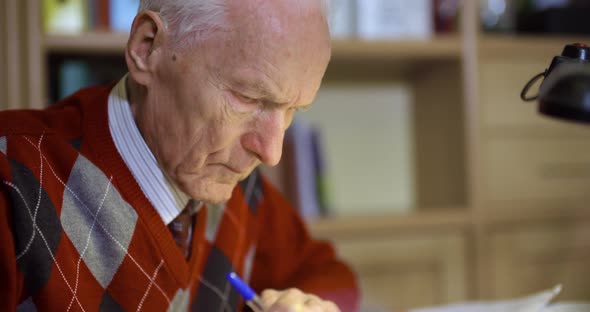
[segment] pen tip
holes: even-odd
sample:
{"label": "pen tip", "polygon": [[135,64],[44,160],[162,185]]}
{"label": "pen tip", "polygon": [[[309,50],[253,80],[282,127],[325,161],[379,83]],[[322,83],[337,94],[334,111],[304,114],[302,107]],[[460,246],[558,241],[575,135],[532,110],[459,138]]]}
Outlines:
{"label": "pen tip", "polygon": [[235,289],[246,301],[251,300],[256,296],[255,292],[234,272],[229,272],[226,276],[226,278],[229,282]]}

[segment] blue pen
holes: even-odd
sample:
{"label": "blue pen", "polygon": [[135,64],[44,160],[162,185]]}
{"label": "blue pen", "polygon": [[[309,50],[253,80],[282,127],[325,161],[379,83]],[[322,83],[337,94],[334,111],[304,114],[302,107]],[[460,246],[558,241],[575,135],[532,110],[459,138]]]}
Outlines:
{"label": "blue pen", "polygon": [[244,299],[246,304],[255,312],[261,312],[265,311],[264,305],[262,303],[260,298],[239,276],[235,272],[231,272],[226,275],[226,278],[230,283],[236,290]]}

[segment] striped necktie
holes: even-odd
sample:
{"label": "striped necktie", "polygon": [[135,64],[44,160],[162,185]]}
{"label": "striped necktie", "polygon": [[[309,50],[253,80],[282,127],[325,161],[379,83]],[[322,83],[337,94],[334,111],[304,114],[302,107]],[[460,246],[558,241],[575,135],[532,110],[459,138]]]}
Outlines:
{"label": "striped necktie", "polygon": [[196,213],[199,205],[194,202],[191,198],[183,210],[168,226],[168,227],[174,238],[177,245],[181,250],[185,256],[186,259],[188,260],[190,256],[192,237],[192,231],[194,220],[194,216]]}

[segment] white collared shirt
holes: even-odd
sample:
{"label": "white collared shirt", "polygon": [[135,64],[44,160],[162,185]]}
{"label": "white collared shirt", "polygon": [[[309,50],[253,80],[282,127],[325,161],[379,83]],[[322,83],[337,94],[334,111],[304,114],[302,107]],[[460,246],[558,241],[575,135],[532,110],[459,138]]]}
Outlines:
{"label": "white collared shirt", "polygon": [[161,169],[155,157],[144,140],[137,126],[133,117],[127,95],[126,84],[127,76],[124,76],[112,90],[108,98],[108,116],[110,132],[117,149],[142,190],[161,217],[166,225],[176,218],[185,207],[190,197],[178,188]]}

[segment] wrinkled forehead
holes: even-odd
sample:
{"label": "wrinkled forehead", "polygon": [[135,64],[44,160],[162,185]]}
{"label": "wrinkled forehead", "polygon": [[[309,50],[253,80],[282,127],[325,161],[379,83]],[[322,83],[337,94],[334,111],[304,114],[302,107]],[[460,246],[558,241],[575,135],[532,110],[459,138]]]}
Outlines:
{"label": "wrinkled forehead", "polygon": [[[239,55],[238,59],[246,60],[278,83],[284,85],[284,89],[293,89],[315,94],[320,82],[330,57],[330,39],[326,21],[322,13],[322,7],[319,0],[236,0],[229,12],[229,19],[233,26],[233,30],[230,43]],[[311,97],[306,94],[301,94],[300,97]]]}

